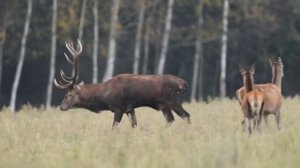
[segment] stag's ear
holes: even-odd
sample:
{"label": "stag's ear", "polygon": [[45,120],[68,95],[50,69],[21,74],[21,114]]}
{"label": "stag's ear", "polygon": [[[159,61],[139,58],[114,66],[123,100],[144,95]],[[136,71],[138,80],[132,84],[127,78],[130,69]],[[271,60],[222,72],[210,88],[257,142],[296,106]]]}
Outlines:
{"label": "stag's ear", "polygon": [[84,81],[81,81],[78,85],[82,86],[83,84],[84,86]]}
{"label": "stag's ear", "polygon": [[75,94],[76,93],[80,93],[81,89],[81,86],[79,85],[74,85]]}
{"label": "stag's ear", "polygon": [[250,72],[253,76],[255,73],[255,64],[253,64],[250,69]]}

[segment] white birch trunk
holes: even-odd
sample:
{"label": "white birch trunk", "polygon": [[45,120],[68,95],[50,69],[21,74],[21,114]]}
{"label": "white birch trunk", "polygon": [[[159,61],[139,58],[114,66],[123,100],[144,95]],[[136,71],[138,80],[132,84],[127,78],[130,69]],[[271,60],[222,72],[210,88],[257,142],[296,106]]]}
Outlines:
{"label": "white birch trunk", "polygon": [[172,24],[172,20],[174,0],[168,0],[168,4],[166,20],[164,33],[163,37],[162,48],[158,64],[157,73],[158,74],[163,74],[165,65],[166,58],[168,47],[170,32]]}
{"label": "white birch trunk", "polygon": [[83,36],[83,29],[85,21],[85,17],[86,9],[87,0],[83,0],[81,9],[80,20],[79,26],[78,39],[81,40],[82,40]]}
{"label": "white birch trunk", "polygon": [[52,24],[52,30],[51,47],[50,65],[50,70],[48,84],[46,98],[46,107],[48,110],[51,106],[51,104],[53,89],[53,83],[55,72],[55,66],[56,48],[57,36],[56,32],[57,26],[57,0],[53,0],[53,7]]}
{"label": "white birch trunk", "polygon": [[112,0],[111,15],[110,31],[109,38],[108,57],[107,61],[106,70],[103,79],[103,81],[105,81],[111,78],[112,78],[114,71],[114,66],[116,54],[116,41],[117,31],[118,17],[119,10],[120,0]]}
{"label": "white birch trunk", "polygon": [[[199,10],[200,8],[198,19],[196,34],[196,39],[195,46],[196,48],[194,58],[193,74],[192,81],[192,87],[190,100],[196,100],[197,86],[197,82],[199,82],[199,86],[201,83],[201,87],[198,87],[199,91],[198,90],[198,94],[201,94],[201,98],[203,96],[202,94],[202,76],[203,74],[204,73],[200,72],[200,63],[201,65],[201,70],[202,72],[203,53],[202,42],[201,31],[203,23],[202,11],[203,1],[204,0],[199,0]],[[200,79],[201,77],[201,81]]]}
{"label": "white birch trunk", "polygon": [[140,8],[138,21],[136,37],[135,44],[134,57],[133,72],[134,74],[138,74],[139,72],[140,53],[141,40],[143,27],[144,22],[145,6],[145,0],[140,0]]}
{"label": "white birch trunk", "polygon": [[31,18],[32,8],[32,0],[28,0],[28,5],[27,10],[25,23],[23,35],[21,41],[21,48],[19,61],[18,63],[16,72],[12,88],[10,103],[10,110],[13,112],[17,111],[16,110],[16,99],[18,88],[22,70],[23,65],[25,56],[26,48],[27,37],[29,32],[29,27]]}
{"label": "white birch trunk", "polygon": [[226,94],[226,69],[227,51],[227,42],[228,36],[227,38],[228,27],[228,23],[229,5],[229,0],[224,0],[223,18],[223,30],[222,41],[221,58],[221,64],[220,81],[220,89],[219,87],[220,97],[221,99],[225,98]]}
{"label": "white birch trunk", "polygon": [[143,74],[147,74],[148,73],[148,69],[149,55],[149,25],[150,19],[148,18],[146,22],[147,22],[146,25],[146,30],[144,38],[144,53],[143,68]]}
{"label": "white birch trunk", "polygon": [[94,0],[93,12],[94,18],[94,34],[93,51],[93,76],[92,81],[93,83],[97,83],[98,81],[98,36],[99,33],[98,28],[99,30],[98,21],[98,0]]}

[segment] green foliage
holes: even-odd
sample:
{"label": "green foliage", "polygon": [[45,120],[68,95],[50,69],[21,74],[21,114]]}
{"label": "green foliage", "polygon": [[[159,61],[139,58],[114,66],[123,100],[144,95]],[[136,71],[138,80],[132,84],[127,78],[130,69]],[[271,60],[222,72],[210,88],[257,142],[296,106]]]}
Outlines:
{"label": "green foliage", "polygon": [[127,116],[123,118],[122,122],[116,130],[111,130],[113,115],[109,111],[98,114],[91,113],[84,110],[71,110],[67,112],[62,112],[57,108],[46,110],[26,106],[14,116],[5,108],[0,114],[0,167],[119,167],[227,167],[244,167],[248,168],[259,167],[295,167],[299,166],[300,148],[299,113],[294,113],[300,108],[299,103],[300,97],[285,99],[282,111],[282,119],[283,129],[278,132],[275,127],[274,116],[269,117],[270,129],[262,125],[262,133],[254,133],[250,138],[241,128],[242,113],[237,101],[227,99],[223,101],[212,100],[208,103],[198,103],[184,104],[185,108],[191,113],[192,124],[188,125],[175,115],[176,120],[171,126],[167,127],[162,113],[146,108],[137,109],[138,128],[131,129]]}

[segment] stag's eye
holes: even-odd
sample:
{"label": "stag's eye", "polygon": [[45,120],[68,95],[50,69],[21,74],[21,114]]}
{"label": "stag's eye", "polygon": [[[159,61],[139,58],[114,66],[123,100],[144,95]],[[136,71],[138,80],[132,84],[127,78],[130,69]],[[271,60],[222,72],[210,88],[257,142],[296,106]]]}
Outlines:
{"label": "stag's eye", "polygon": [[70,95],[69,94],[67,98],[70,99],[73,97],[71,94]]}

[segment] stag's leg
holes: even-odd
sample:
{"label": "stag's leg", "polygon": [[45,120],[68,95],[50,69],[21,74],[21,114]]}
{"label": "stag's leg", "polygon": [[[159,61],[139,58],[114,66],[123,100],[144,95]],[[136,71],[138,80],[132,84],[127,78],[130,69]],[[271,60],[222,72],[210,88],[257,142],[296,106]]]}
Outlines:
{"label": "stag's leg", "polygon": [[163,113],[168,124],[170,124],[175,121],[174,117],[170,109],[171,108],[164,107],[162,110]]}
{"label": "stag's leg", "polygon": [[115,111],[114,114],[114,121],[112,127],[113,128],[117,127],[121,121],[121,120],[123,116],[123,112],[117,111]]}
{"label": "stag's leg", "polygon": [[137,122],[135,112],[135,110],[134,109],[130,110],[130,111],[126,113],[130,121],[132,128],[138,127],[137,126]]}
{"label": "stag's leg", "polygon": [[177,104],[179,105],[172,106],[171,109],[179,116],[183,119],[187,121],[188,124],[192,123],[190,121],[190,114],[184,110],[181,104]]}
{"label": "stag's leg", "polygon": [[275,114],[276,123],[277,125],[277,129],[280,130],[281,128],[281,120],[280,111],[277,111]]}

